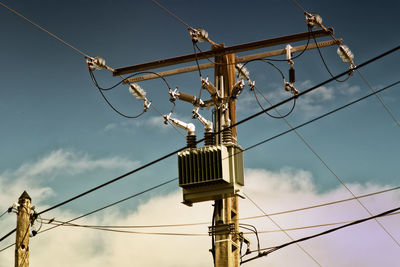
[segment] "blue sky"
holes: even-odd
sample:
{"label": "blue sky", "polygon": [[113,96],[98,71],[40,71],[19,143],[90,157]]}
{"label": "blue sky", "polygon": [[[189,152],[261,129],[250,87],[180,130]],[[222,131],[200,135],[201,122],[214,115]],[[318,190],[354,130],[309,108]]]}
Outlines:
{"label": "blue sky", "polygon": [[[1,7],[0,12],[0,32],[3,37],[0,43],[1,79],[0,101],[1,141],[0,172],[1,210],[6,209],[26,189],[32,196],[35,205],[43,209],[126,172],[185,145],[185,139],[172,128],[163,124],[160,116],[151,109],[138,119],[126,119],[113,112],[103,100],[91,81],[84,58],[73,50]],[[8,1],[4,3],[91,56],[102,56],[114,68],[192,53],[193,49],[185,26],[171,17],[149,0],[127,1],[82,1]],[[399,185],[398,146],[399,128],[374,96],[366,100],[298,130],[342,180],[361,193]],[[212,41],[232,45],[308,31],[302,11],[290,1],[191,1],[174,0],[160,2],[192,26],[206,28]],[[335,178],[295,134],[291,133],[246,152],[245,161],[250,185],[263,176],[267,182],[280,174],[282,185],[289,187],[269,205],[261,192],[259,201],[269,210],[292,207],[278,204],[304,193],[298,205],[311,205],[309,194],[322,201],[331,201],[328,196],[349,197]],[[335,28],[335,36],[343,39],[355,55],[355,61],[359,64],[398,45],[400,41],[395,29],[400,22],[397,12],[400,7],[398,1],[320,1],[311,0],[298,2],[308,11],[322,15],[324,26]],[[52,215],[65,219],[134,193],[177,176],[177,158],[173,157],[64,207]],[[347,83],[330,83],[299,100],[295,109],[288,119],[292,125],[297,125],[369,93],[369,89],[356,73]],[[114,212],[125,219],[136,214],[138,219],[142,214],[143,223],[163,222],[161,214],[156,213],[158,201],[172,204],[170,197],[175,197],[177,214],[186,214],[177,222],[196,221],[192,215],[196,209],[180,211],[178,184],[171,184],[121,206]],[[238,127],[238,142],[244,148],[288,129],[284,121],[260,116]],[[309,50],[295,62],[297,90],[304,90],[331,77],[326,71],[316,50]],[[253,79],[266,96],[276,102],[290,96],[284,92],[278,73],[267,64],[249,62],[247,66]],[[398,80],[399,76],[399,51],[360,70],[376,90]],[[122,85],[105,94],[121,112],[134,115],[141,111],[143,105],[129,94],[127,85]],[[171,108],[167,88],[160,80],[141,82],[153,104],[165,115]],[[170,85],[188,93],[197,94],[200,86],[197,72],[166,78]],[[260,110],[248,88],[238,99],[238,119],[244,118]],[[379,95],[396,117],[400,119],[400,93],[397,85]],[[322,52],[333,74],[341,73],[349,67],[336,55],[336,47],[322,48]],[[373,206],[378,210],[398,206],[399,194],[391,198],[377,199]],[[186,103],[178,102],[175,115],[184,120],[190,121],[192,107]],[[104,70],[95,73],[99,83],[106,87],[120,81]],[[335,211],[339,217],[349,214],[363,214],[361,208],[356,205]],[[211,217],[210,202],[198,208],[205,211],[197,221],[207,221]],[[152,202],[155,206],[153,215],[143,215],[143,207],[151,208]],[[284,62],[276,64],[286,75],[289,65]],[[12,215],[1,226],[13,227]],[[57,239],[49,234],[37,242]],[[203,128],[198,122],[194,122],[201,137]],[[205,51],[210,48],[208,44],[200,43],[200,48]],[[204,110],[202,114],[211,119],[211,112]],[[284,48],[278,46],[261,50],[265,51]],[[395,225],[396,215],[387,222]],[[400,240],[400,230],[392,229]],[[212,69],[202,73],[213,76]],[[172,266],[177,263],[172,260],[165,260]],[[389,240],[386,245],[396,252]],[[77,257],[74,267],[82,262]],[[208,251],[208,239],[203,250]],[[146,266],[156,266],[150,260]],[[372,231],[381,231],[375,225]],[[101,221],[103,214],[95,218]],[[303,189],[301,180],[307,185]]]}

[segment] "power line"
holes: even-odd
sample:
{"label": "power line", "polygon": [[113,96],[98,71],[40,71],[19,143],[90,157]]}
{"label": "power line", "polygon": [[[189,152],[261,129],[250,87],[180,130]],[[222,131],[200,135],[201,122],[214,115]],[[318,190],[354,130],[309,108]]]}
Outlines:
{"label": "power line", "polygon": [[[278,223],[274,220],[258,205],[245,193],[243,193],[247,199],[249,199],[251,203],[265,215],[268,219],[284,233],[289,239],[293,241],[294,240],[291,235],[290,235],[285,231],[282,228]],[[311,259],[318,265],[321,267],[323,266],[307,251],[299,244],[296,243],[297,246]]]}
{"label": "power line", "polygon": [[[347,104],[342,106],[335,109],[308,121],[292,128],[292,129],[287,130],[269,138],[263,140],[259,142],[244,149],[244,151],[246,151],[254,148],[265,143],[273,140],[288,133],[307,125],[318,120],[330,115],[340,110],[350,106],[363,100],[378,93],[388,89],[400,83],[400,80],[389,85],[374,92],[357,99]],[[271,108],[269,108],[265,110],[271,110]]]}
{"label": "power line", "polygon": [[9,212],[9,209],[7,209],[7,210],[3,212],[0,216],[1,219],[5,214]]}
{"label": "power line", "polygon": [[358,220],[355,221],[341,226],[324,231],[320,233],[309,236],[295,240],[292,241],[281,245],[266,249],[268,250],[264,252],[263,252],[258,255],[254,257],[241,262],[241,263],[245,263],[256,259],[262,257],[269,255],[271,253],[290,245],[295,244],[324,235],[334,232],[341,229],[368,221],[376,218],[385,216],[400,210],[400,207],[399,207],[381,213],[373,216]]}
{"label": "power line", "polygon": [[82,55],[87,58],[92,58],[74,46],[52,33],[47,30],[21,14],[15,10],[9,7],[2,2],[0,0],[0,5],[1,5],[13,13],[30,23],[37,28],[44,32],[48,34],[60,42],[66,45],[74,50],[78,53]]}
{"label": "power line", "polygon": [[[380,103],[381,103],[383,107],[396,124],[400,127],[400,123],[399,121],[391,111],[388,106],[384,103],[383,99],[377,94],[375,94],[375,95]],[[360,76],[364,82],[369,88],[372,91],[370,92],[375,92],[375,91],[371,85],[362,73],[358,70],[357,71],[357,72]]]}
{"label": "power line", "polygon": [[[75,221],[79,219],[93,214],[103,210],[121,203],[133,198],[139,196],[143,194],[151,191],[168,184],[178,179],[179,178],[173,178],[162,183],[147,189],[140,192],[127,197],[107,205],[89,212],[87,213],[74,218],[67,221],[66,223],[71,223],[69,222]],[[59,225],[44,230],[38,233],[42,233],[48,231],[57,227],[61,225]]]}
{"label": "power line", "polygon": [[[328,170],[340,183],[357,201],[362,208],[371,216],[372,216],[372,214],[368,208],[358,199],[348,186],[346,186],[342,179],[339,176],[327,163],[303,136],[296,130],[294,130],[294,132],[297,136],[306,146],[320,161]],[[400,247],[399,241],[382,225],[383,224],[376,219],[375,219],[376,222],[385,233]],[[284,116],[284,118],[276,108],[275,110],[279,116],[280,115],[284,120],[289,127],[289,128],[293,129],[292,125],[289,122],[285,117],[287,116]],[[270,101],[260,92],[261,94],[267,102],[271,105],[272,105]],[[370,85],[371,92],[375,92],[372,88]],[[382,101],[380,102],[386,107]],[[261,109],[263,109],[260,104]],[[389,110],[389,114],[391,114],[390,112]],[[368,82],[367,85],[369,85]],[[377,96],[377,94],[374,95]],[[258,98],[257,101],[258,103]]]}
{"label": "power line", "polygon": [[[222,130],[215,132],[214,135],[222,134],[222,132],[237,126],[254,118],[262,114],[266,111],[269,111],[294,99],[309,93],[326,84],[334,80],[334,78],[340,77],[346,74],[355,69],[361,68],[367,65],[400,49],[400,45],[396,47],[381,54],[349,70],[337,75],[334,77],[318,84],[300,93],[296,96],[291,97],[276,104],[268,108],[250,116]],[[70,198],[44,210],[38,213],[39,215],[64,205],[97,190],[124,178],[130,175],[157,163],[174,155],[183,150],[187,147],[183,147],[150,162],[135,169],[115,178],[108,181],[95,187]],[[204,138],[197,141],[196,144],[204,141]]]}
{"label": "power line", "polygon": [[16,232],[16,228],[12,230],[1,238],[0,237],[0,242],[1,242],[11,235],[15,232]]}
{"label": "power line", "polygon": [[0,253],[10,248],[16,244],[14,243],[12,244],[11,244],[0,250]]}
{"label": "power line", "polygon": [[170,15],[187,27],[188,29],[192,29],[192,27],[182,19],[173,13],[165,7],[158,2],[154,0],[151,1],[154,3]]}
{"label": "power line", "polygon": [[[109,227],[114,228],[162,228],[185,227],[203,225],[210,224],[210,222],[198,222],[196,223],[191,223],[171,224],[149,225],[141,225],[119,226],[92,226],[95,227],[101,227],[105,228]],[[325,203],[294,209],[282,211],[277,212],[268,214],[270,216],[274,216],[297,212],[317,208],[332,205],[341,203],[353,200],[356,198],[348,198],[344,199]],[[71,222],[94,213],[105,209],[106,208],[113,206],[131,198],[137,195],[136,193],[135,195],[128,197],[108,205],[102,208],[97,209],[93,212],[87,213],[65,223],[69,224]],[[364,198],[376,195],[381,194],[400,189],[400,186],[396,187],[362,195],[356,197],[358,198]],[[264,214],[260,216],[253,216],[249,217],[239,218],[240,221],[261,218],[266,216]],[[51,219],[44,219],[44,220],[57,222],[62,224],[62,221],[55,220]],[[177,178],[173,179],[176,180]]]}

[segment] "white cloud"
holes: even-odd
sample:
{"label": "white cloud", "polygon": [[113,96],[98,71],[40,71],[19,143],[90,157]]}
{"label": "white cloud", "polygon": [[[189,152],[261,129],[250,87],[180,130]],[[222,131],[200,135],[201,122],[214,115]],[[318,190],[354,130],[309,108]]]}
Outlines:
{"label": "white cloud", "polygon": [[[76,267],[109,266],[212,266],[212,257],[208,251],[211,241],[208,236],[202,237],[164,236],[97,232],[96,230],[62,227],[31,238],[30,257],[31,266],[72,266]],[[302,243],[303,247],[324,266],[362,266],[366,267],[379,266],[397,266],[398,248],[374,222],[369,222]],[[309,171],[286,168],[276,172],[258,169],[246,169],[246,181],[245,192],[268,213],[302,207],[352,197],[341,187],[322,193],[317,192],[312,175]],[[109,210],[100,215],[96,214],[78,221],[76,223],[104,225],[145,225],[202,222],[210,221],[212,212],[211,202],[196,204],[192,207],[187,207],[180,203],[181,195],[180,190],[167,195],[159,195],[141,204],[133,213],[116,209]],[[316,224],[350,220],[367,216],[365,212],[355,201],[273,217],[281,227],[286,228]],[[267,257],[252,262],[243,266],[317,266],[295,244],[273,253]],[[360,200],[375,213],[395,207],[400,199],[400,192],[392,192]],[[137,231],[158,232],[178,232],[207,234],[208,223],[204,225],[188,227],[133,229]],[[282,233],[260,234],[262,248],[287,242],[288,238]],[[380,219],[395,237],[400,238],[399,215]],[[363,194],[388,188],[372,184],[348,184],[356,194]],[[262,214],[247,200],[240,200],[240,218]],[[255,225],[259,231],[277,229],[266,217],[242,221]],[[0,254],[0,262],[6,266],[12,266],[13,249]],[[299,238],[328,228],[322,228],[288,232],[295,238]],[[62,220],[79,215],[59,209],[50,215]],[[256,241],[251,235],[252,249],[256,249]],[[6,229],[11,228],[15,222],[9,221]]]}
{"label": "white cloud", "polygon": [[[339,96],[348,98],[354,95],[360,91],[360,87],[356,85],[357,86],[352,86],[347,83],[343,84],[337,84],[326,86],[322,86],[315,90],[298,98],[297,101],[296,108],[303,116],[307,118],[312,117],[321,113],[325,108],[327,106],[335,101]],[[267,99],[274,104],[275,104],[291,96],[280,84],[271,84],[270,88],[277,88],[269,93],[264,93]],[[304,81],[296,83],[295,86],[300,92],[310,88],[315,85],[309,80]],[[261,102],[265,104],[265,107],[269,107],[269,104],[265,102],[261,95],[259,98]],[[283,110],[284,108],[280,106],[279,110]],[[286,106],[290,106],[290,104],[286,104]],[[252,97],[254,101],[254,96],[252,96]]]}

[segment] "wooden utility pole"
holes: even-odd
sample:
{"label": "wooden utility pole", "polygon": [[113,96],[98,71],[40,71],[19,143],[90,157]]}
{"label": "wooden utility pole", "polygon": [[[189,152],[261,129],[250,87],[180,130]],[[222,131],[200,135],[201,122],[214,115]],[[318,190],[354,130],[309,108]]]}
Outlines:
{"label": "wooden utility pole", "polygon": [[30,197],[25,190],[19,198],[18,202],[19,206],[18,205],[17,222],[16,238],[15,251],[15,267],[29,267],[29,243],[30,223],[31,201]]}
{"label": "wooden utility pole", "polygon": [[[217,229],[219,225],[226,225],[224,226],[230,230],[223,230],[221,233],[215,232],[215,267],[239,267],[240,263],[240,259],[239,240],[238,236],[239,230],[238,218],[239,212],[238,197],[235,196],[215,201],[216,214],[215,219]],[[229,99],[235,82],[235,55],[232,53],[220,55],[216,54],[215,59],[215,84],[219,86],[217,88],[222,96]],[[222,108],[216,109],[215,126],[215,132],[222,130],[224,126],[231,126],[229,125],[224,125],[226,120],[223,116],[228,116],[231,125],[236,123],[236,100],[232,100],[227,103],[225,115],[221,109]],[[236,127],[230,129],[232,132],[232,141],[235,145],[237,142],[237,134]],[[220,136],[216,138],[218,144],[220,144],[222,140]],[[219,48],[213,48],[217,50]]]}
{"label": "wooden utility pole", "polygon": [[[215,58],[215,62],[192,66],[187,66],[170,70],[160,71],[156,74],[147,74],[126,79],[122,82],[126,83],[137,82],[157,78],[161,76],[168,76],[195,71],[202,69],[215,68],[215,85],[221,98],[229,101],[221,103],[215,103],[215,132],[220,132],[225,127],[236,123],[236,100],[230,98],[235,82],[235,63],[244,62],[251,60],[281,55],[288,53],[286,49],[282,49],[250,55],[235,57],[235,53],[296,42],[304,40],[309,40],[310,36],[318,37],[328,36],[333,34],[333,29],[323,29],[323,30],[312,31],[312,35],[308,32],[285,36],[227,47],[223,45],[217,45],[213,43],[212,49],[208,51],[149,62],[132,66],[118,68],[113,71],[114,76],[167,67],[184,63],[192,62],[200,59]],[[213,254],[214,253],[215,267],[239,267],[240,263],[239,225],[238,221],[239,217],[238,197],[234,196],[216,200],[215,205],[214,224],[211,228],[211,233],[215,238]],[[333,41],[328,41],[292,47],[290,51],[293,53],[316,48],[334,45],[340,45],[342,41],[341,38]],[[217,146],[223,143],[223,136],[227,133],[231,147],[237,145],[237,131],[235,127],[224,132],[215,137]]]}

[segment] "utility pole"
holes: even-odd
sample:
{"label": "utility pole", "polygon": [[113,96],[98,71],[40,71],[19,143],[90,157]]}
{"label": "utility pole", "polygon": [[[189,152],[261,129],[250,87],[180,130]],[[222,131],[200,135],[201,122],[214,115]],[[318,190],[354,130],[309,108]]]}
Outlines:
{"label": "utility pole", "polygon": [[29,267],[29,243],[30,223],[31,201],[30,197],[26,191],[24,191],[18,200],[17,227],[16,233],[15,256],[15,267]]}
{"label": "utility pole", "polygon": [[[215,219],[217,229],[219,225],[224,225],[229,228],[233,224],[232,230],[226,231],[222,231],[222,233],[215,232],[215,267],[239,267],[240,263],[239,236],[238,237],[239,230],[238,217],[239,213],[238,196],[235,196],[215,201],[216,214]],[[225,98],[230,99],[231,94],[235,81],[235,55],[232,53],[220,55],[216,54],[215,59],[215,84],[218,84],[219,93]],[[236,100],[230,100],[225,108],[227,109],[224,113],[220,109],[215,111],[215,131],[218,132],[224,128],[236,123]],[[237,131],[235,126],[234,128],[230,129],[232,136],[231,141],[235,144],[237,144]],[[224,121],[228,119],[222,117],[227,115],[231,125],[224,125]],[[216,138],[218,144],[220,144],[222,139],[220,136]],[[216,46],[214,49],[218,49]]]}
{"label": "utility pole", "polygon": [[[290,58],[292,53],[300,52],[306,50],[341,44],[341,39],[291,47],[288,43],[309,40],[311,35],[316,38],[333,35],[333,28],[325,29],[274,38],[227,47],[213,43],[212,49],[208,51],[159,60],[136,65],[113,69],[113,76],[117,76],[176,65],[214,57],[215,62],[160,71],[155,74],[147,74],[133,77],[123,80],[125,84],[195,71],[202,69],[214,68],[216,94],[207,89],[213,98],[217,95],[215,102],[214,133],[221,133],[215,136],[216,146],[229,146],[231,151],[242,151],[237,145],[237,127],[229,128],[236,123],[236,96],[234,90],[235,86],[235,64],[252,60],[286,54],[288,61],[293,68],[293,63]],[[185,188],[197,183],[200,173],[204,176],[209,170],[213,170],[217,167],[210,163],[206,172],[199,167],[204,162],[199,155],[205,155],[209,150],[197,150],[191,154],[190,149],[197,149],[188,145],[189,152],[182,154],[180,160],[178,154],[178,164],[192,162],[187,169],[179,169],[180,175],[184,173],[187,177],[179,184],[183,188],[184,198],[184,204],[190,205],[196,202],[215,200],[215,211],[210,233],[215,239],[213,246],[213,251],[215,267],[239,267],[240,262],[239,212],[238,193],[230,191],[226,193],[227,187],[222,188],[220,192],[211,186],[202,188],[209,191],[202,191],[198,187],[190,190]],[[236,57],[235,53],[279,45],[288,44],[286,48],[250,55]],[[185,101],[195,103],[197,97],[186,94],[182,94]],[[245,185],[242,176],[241,185]],[[231,175],[231,183],[235,173]],[[240,179],[236,175],[234,179]],[[292,82],[291,86],[295,89]]]}

